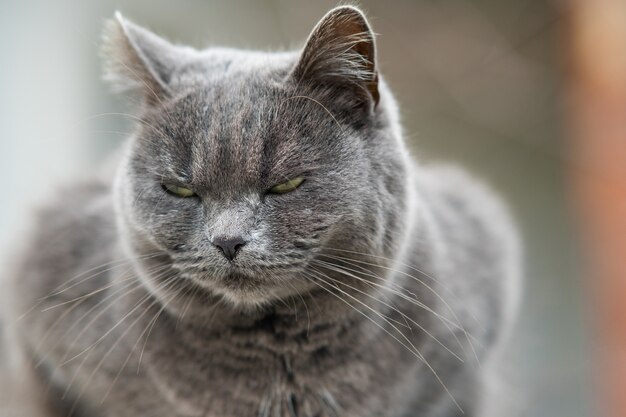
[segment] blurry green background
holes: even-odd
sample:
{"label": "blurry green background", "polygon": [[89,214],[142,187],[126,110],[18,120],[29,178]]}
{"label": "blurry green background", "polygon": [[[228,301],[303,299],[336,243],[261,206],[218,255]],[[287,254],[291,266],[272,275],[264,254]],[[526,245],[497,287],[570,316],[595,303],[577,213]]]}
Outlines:
{"label": "blurry green background", "polygon": [[[583,301],[562,168],[563,154],[559,119],[563,97],[560,64],[562,52],[559,36],[562,20],[558,9],[549,3],[535,0],[478,0],[470,1],[364,1],[357,3],[367,12],[378,35],[379,65],[400,102],[407,139],[418,160],[443,160],[458,163],[493,185],[508,201],[517,218],[524,237],[526,253],[526,285],[521,317],[506,352],[509,366],[501,391],[512,400],[507,416],[574,417],[590,415]],[[100,80],[98,48],[102,23],[116,11],[172,40],[201,47],[217,45],[256,49],[286,49],[300,46],[317,20],[337,2],[329,1],[100,1],[0,0],[0,173],[4,184],[0,209],[0,250],[4,253],[20,244],[20,231],[29,218],[31,208],[55,192],[55,185],[89,174],[123,139],[121,132],[130,130],[128,119],[108,114],[129,109],[122,98],[114,97]]]}

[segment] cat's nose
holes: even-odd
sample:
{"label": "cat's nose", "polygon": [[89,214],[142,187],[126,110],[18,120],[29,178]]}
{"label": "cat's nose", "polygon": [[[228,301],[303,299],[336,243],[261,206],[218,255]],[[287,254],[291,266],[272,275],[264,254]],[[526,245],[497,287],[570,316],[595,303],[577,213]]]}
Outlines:
{"label": "cat's nose", "polygon": [[230,261],[234,260],[238,252],[247,242],[241,237],[237,236],[238,237],[217,237],[213,239],[212,244],[222,251],[223,255]]}

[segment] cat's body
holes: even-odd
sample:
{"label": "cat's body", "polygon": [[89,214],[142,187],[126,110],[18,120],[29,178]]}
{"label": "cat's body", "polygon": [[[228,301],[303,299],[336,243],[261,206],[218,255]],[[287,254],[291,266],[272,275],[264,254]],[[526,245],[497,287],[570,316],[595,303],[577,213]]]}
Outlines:
{"label": "cat's body", "polygon": [[[477,414],[481,405],[484,362],[508,325],[515,303],[519,256],[516,237],[505,212],[491,194],[465,175],[451,169],[420,166],[411,161],[402,143],[393,99],[378,76],[367,81],[365,72],[357,74],[365,89],[353,92],[353,81],[332,88],[337,78],[292,84],[283,80],[296,75],[312,77],[332,62],[307,55],[324,36],[324,24],[332,28],[332,38],[342,35],[341,24],[350,35],[370,33],[359,11],[348,6],[331,12],[315,31],[299,62],[297,54],[255,54],[225,50],[211,50],[187,65],[178,66],[173,76],[146,82],[146,76],[162,70],[163,61],[139,77],[148,89],[142,123],[152,135],[170,137],[157,145],[140,133],[129,143],[115,180],[95,180],[77,188],[42,213],[31,249],[15,280],[12,305],[15,316],[28,311],[18,323],[16,341],[35,366],[34,378],[49,389],[49,416],[116,416],[294,417],[327,416],[446,417]],[[170,169],[171,176],[187,171],[185,187],[192,183],[197,197],[179,199],[149,184],[154,167]],[[156,41],[138,28],[120,23],[133,48],[142,50],[140,65],[154,58],[145,46]],[[240,235],[246,238],[228,264],[223,258],[229,255],[223,242],[216,253],[204,240],[207,235],[217,247],[215,234]],[[302,174],[307,180],[288,194],[257,196],[256,190],[283,181]],[[305,158],[262,187],[259,179],[300,152]],[[165,86],[186,91],[174,99],[158,89]],[[360,42],[346,45],[374,59]],[[124,66],[137,76],[137,61]],[[332,77],[355,75],[338,71]]]}

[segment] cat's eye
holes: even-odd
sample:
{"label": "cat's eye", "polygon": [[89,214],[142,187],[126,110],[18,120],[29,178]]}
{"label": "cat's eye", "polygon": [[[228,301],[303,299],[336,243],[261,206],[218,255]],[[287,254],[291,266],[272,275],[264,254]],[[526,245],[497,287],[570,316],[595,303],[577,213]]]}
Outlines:
{"label": "cat's eye", "polygon": [[281,194],[288,193],[295,190],[297,188],[304,182],[304,177],[297,177],[280,184],[276,185],[269,190],[269,193],[276,194]]}
{"label": "cat's eye", "polygon": [[185,198],[192,197],[196,195],[192,190],[184,187],[169,183],[163,183],[162,185],[165,190],[169,193],[178,197]]}

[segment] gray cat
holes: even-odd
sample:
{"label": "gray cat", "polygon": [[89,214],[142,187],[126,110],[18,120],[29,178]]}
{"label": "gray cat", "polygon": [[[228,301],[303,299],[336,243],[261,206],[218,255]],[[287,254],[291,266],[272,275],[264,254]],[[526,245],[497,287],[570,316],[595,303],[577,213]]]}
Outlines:
{"label": "gray cat", "polygon": [[131,90],[141,97],[135,134],[129,139],[114,179],[94,179],[67,189],[55,203],[40,213],[36,232],[9,291],[18,350],[29,366],[28,398],[16,401],[32,405],[41,416],[370,417],[431,417],[478,416],[489,403],[483,389],[490,357],[511,322],[516,303],[519,254],[516,232],[500,202],[484,187],[454,168],[418,165],[411,159],[403,141],[396,104],[377,68],[374,35],[361,11],[345,5],[329,12],[315,27],[302,52],[269,53],[213,48],[201,51],[173,45],[118,15],[108,24],[105,37],[106,75],[119,89]]}

